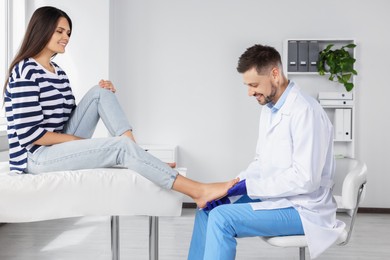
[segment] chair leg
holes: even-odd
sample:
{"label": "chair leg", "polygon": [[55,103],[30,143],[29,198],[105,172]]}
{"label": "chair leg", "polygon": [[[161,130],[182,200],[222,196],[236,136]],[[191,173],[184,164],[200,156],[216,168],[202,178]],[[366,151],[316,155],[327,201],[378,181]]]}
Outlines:
{"label": "chair leg", "polygon": [[157,216],[149,216],[149,260],[158,260],[158,241],[159,233],[158,235],[159,229],[159,225],[158,227],[159,221],[159,220]]}
{"label": "chair leg", "polygon": [[305,247],[300,247],[299,250],[299,259],[301,260],[305,260]]}
{"label": "chair leg", "polygon": [[112,260],[118,260],[120,259],[119,244],[119,216],[111,216],[111,246],[112,256]]}

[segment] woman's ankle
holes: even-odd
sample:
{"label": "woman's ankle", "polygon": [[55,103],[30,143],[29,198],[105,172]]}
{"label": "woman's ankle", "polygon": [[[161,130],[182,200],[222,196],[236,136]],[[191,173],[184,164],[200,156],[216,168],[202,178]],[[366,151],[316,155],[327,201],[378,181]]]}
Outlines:
{"label": "woman's ankle", "polygon": [[126,136],[132,140],[134,142],[136,142],[134,137],[132,131],[129,130],[125,132],[121,135],[124,136]]}

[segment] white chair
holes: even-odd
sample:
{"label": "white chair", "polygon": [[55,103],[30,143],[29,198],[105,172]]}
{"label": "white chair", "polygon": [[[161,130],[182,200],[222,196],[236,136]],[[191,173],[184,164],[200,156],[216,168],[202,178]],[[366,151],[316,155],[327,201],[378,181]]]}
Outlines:
{"label": "white chair", "polygon": [[[334,196],[336,200],[338,207],[341,211],[346,211],[350,217],[350,223],[339,237],[335,244],[342,245],[346,245],[349,241],[352,233],[355,220],[359,205],[364,196],[364,192],[366,183],[367,168],[365,164],[352,159],[350,162],[354,167],[349,171],[344,180],[342,186],[342,191],[341,196]],[[287,248],[290,247],[299,247],[299,252],[300,260],[305,260],[305,249],[307,246],[307,242],[304,235],[300,235],[298,236],[287,236],[265,237],[260,238],[272,246]]]}

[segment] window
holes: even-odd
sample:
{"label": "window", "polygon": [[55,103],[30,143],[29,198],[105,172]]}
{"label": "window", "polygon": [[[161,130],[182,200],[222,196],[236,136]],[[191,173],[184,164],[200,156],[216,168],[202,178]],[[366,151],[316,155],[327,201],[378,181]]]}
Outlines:
{"label": "window", "polygon": [[[8,61],[8,49],[7,47],[8,43],[7,30],[8,24],[8,20],[7,9],[8,1],[1,1],[0,4],[0,10],[1,16],[0,14],[1,19],[0,24],[0,52],[1,50],[0,59],[0,80],[1,92],[2,94],[3,85],[5,81],[7,67]],[[4,131],[6,122],[5,118],[5,114],[3,104],[3,99],[1,94],[0,103],[1,108],[0,117],[0,131]]]}
{"label": "window", "polygon": [[[23,0],[0,0],[0,87],[2,93],[5,80],[7,75],[8,65],[18,49],[23,37],[25,28],[25,5],[27,1]],[[4,134],[4,130],[6,129],[6,124],[5,113],[3,103],[3,96],[1,93],[0,102],[0,135]]]}

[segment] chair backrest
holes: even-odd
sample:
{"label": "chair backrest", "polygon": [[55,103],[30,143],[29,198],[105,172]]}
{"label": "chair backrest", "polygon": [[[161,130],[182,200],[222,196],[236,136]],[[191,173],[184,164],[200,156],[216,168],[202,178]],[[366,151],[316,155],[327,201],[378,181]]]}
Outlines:
{"label": "chair backrest", "polygon": [[[356,166],[348,173],[343,182],[342,193],[342,203],[345,209],[353,210],[359,206],[359,202],[363,199],[364,192],[359,190],[363,189],[367,181],[367,168],[366,164],[362,162],[358,162]],[[359,198],[359,191],[362,194]],[[360,201],[357,199],[360,198]]]}
{"label": "chair backrest", "polygon": [[367,180],[367,168],[366,164],[362,162],[358,162],[354,168],[348,173],[343,182],[342,193],[342,203],[344,208],[350,211],[351,218],[351,222],[350,222],[348,234],[344,242],[339,245],[346,245],[349,241],[353,230],[354,224],[358,209],[360,203],[364,197],[365,193],[365,187]]}

